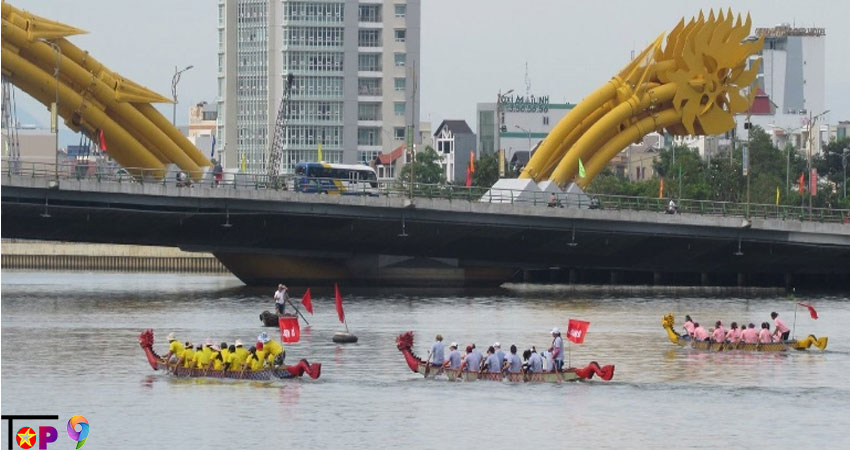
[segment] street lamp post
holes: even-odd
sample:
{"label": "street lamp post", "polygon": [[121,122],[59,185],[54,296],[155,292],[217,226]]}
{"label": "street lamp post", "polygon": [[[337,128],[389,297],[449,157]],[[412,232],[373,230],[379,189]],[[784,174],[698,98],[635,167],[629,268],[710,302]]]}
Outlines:
{"label": "street lamp post", "polygon": [[501,111],[502,97],[509,95],[515,91],[512,89],[508,90],[503,94],[500,89],[498,94],[496,106],[496,111],[495,115],[496,133],[494,141],[495,145],[494,152],[500,152],[501,148],[500,139],[500,134],[502,130],[503,123],[502,122]]}
{"label": "street lamp post", "polygon": [[814,125],[816,123],[817,119],[825,115],[831,111],[827,110],[815,116],[810,115],[808,126],[808,131],[809,145],[807,151],[807,169],[809,178],[808,201],[808,210],[810,217],[812,210],[812,182],[816,183],[818,180],[812,180],[812,171],[811,167],[812,159],[812,152],[815,140],[813,133]]}
{"label": "street lamp post", "polygon": [[61,48],[54,42],[50,42],[51,47],[56,51],[57,58],[54,72],[55,82],[55,102],[51,110],[51,123],[54,129],[55,137],[55,164],[54,171],[55,181],[58,187],[59,179],[59,120],[58,116],[59,100],[59,78],[61,58]]}
{"label": "street lamp post", "polygon": [[846,200],[847,194],[847,159],[850,154],[850,148],[844,148],[842,155],[842,162],[844,174],[844,189],[843,196]]}
{"label": "street lamp post", "polygon": [[531,151],[531,138],[530,133],[531,135],[530,129],[527,129],[520,126],[519,125],[515,125],[515,128],[519,129],[523,131],[527,134],[528,142],[529,154]]}
{"label": "street lamp post", "polygon": [[172,122],[175,127],[176,125],[176,109],[178,101],[177,92],[177,85],[179,82],[182,73],[189,70],[193,68],[193,65],[190,65],[181,70],[180,71],[176,65],[174,75],[172,79],[172,94],[174,103],[173,104],[173,117]]}

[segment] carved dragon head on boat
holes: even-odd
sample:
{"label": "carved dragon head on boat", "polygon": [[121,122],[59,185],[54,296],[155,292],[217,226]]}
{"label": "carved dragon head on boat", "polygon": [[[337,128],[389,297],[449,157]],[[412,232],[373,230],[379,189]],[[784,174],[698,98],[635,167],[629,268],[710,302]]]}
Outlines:
{"label": "carved dragon head on boat", "polygon": [[414,335],[413,331],[407,331],[397,337],[396,341],[398,350],[402,352],[409,367],[414,372],[418,372],[419,364],[425,362],[416,356],[412,349],[414,341]]}

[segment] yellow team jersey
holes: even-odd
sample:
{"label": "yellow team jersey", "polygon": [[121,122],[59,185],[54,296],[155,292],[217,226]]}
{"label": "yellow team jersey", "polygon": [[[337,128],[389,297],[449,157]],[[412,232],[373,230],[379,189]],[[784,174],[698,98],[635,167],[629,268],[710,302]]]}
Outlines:
{"label": "yellow team jersey", "polygon": [[243,362],[235,352],[230,354],[229,354],[226,361],[229,365],[229,371],[241,371],[243,366]]}
{"label": "yellow team jersey", "polygon": [[264,350],[269,356],[272,360],[279,354],[283,352],[283,348],[280,343],[274,340],[270,340],[270,341],[264,344]]}
{"label": "yellow team jersey", "polygon": [[189,348],[184,350],[182,354],[182,358],[184,358],[183,367],[185,368],[194,367],[194,357],[195,353],[193,349]]}
{"label": "yellow team jersey", "polygon": [[206,355],[209,360],[211,356],[213,351],[211,347],[207,346],[204,346],[202,350],[205,355]]}
{"label": "yellow team jersey", "polygon": [[201,369],[205,369],[210,361],[210,356],[203,350],[196,353],[194,358],[196,362],[195,367]]}
{"label": "yellow team jersey", "polygon": [[223,368],[223,361],[222,359],[218,357],[218,353],[214,352],[213,355],[212,364],[211,368],[214,370],[222,370]]}
{"label": "yellow team jersey", "polygon": [[235,353],[239,359],[239,361],[243,364],[245,363],[249,354],[249,353],[244,347],[240,346],[236,348]]}
{"label": "yellow team jersey", "polygon": [[264,345],[264,349],[262,350],[258,350],[256,351],[256,355],[257,359],[262,360],[264,360],[267,354],[267,351]]}
{"label": "yellow team jersey", "polygon": [[221,353],[222,357],[222,360],[226,362],[230,353],[229,350],[225,349],[222,349],[220,353]]}
{"label": "yellow team jersey", "polygon": [[252,371],[258,371],[263,369],[263,365],[264,361],[262,358],[256,357],[252,355],[249,355],[248,360],[247,358],[246,363]]}
{"label": "yellow team jersey", "polygon": [[176,340],[170,342],[169,347],[169,352],[170,352],[178,358],[180,358],[184,350],[184,345],[180,342]]}

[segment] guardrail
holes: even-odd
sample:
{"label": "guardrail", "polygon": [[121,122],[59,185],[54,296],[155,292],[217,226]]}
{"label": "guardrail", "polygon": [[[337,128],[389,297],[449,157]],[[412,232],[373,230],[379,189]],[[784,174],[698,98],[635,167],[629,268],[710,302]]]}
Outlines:
{"label": "guardrail", "polygon": [[[364,195],[403,198],[409,197],[513,205],[639,211],[668,213],[669,199],[612,195],[599,195],[579,193],[553,193],[541,191],[530,192],[517,190],[416,183],[411,190],[410,184],[402,181],[389,182],[385,181],[352,183],[348,180],[309,178],[309,182],[320,185],[320,181],[337,182],[343,186],[346,195]],[[211,171],[207,171],[199,182],[178,179],[179,170],[169,170],[164,177],[162,170],[108,167],[88,164],[60,163],[59,167],[51,163],[3,160],[3,173],[7,176],[15,175],[52,180],[91,180],[103,183],[130,183],[172,185],[188,189],[199,186],[227,189],[261,189],[285,191],[296,190],[295,182],[304,178],[293,175],[282,175],[271,178],[265,174],[225,173],[220,181],[216,181]],[[850,209],[809,208],[799,206],[728,202],[705,200],[680,199],[676,201],[677,214],[690,214],[746,218],[748,208],[750,218],[772,218],[776,219],[840,223],[850,223]],[[339,194],[331,189],[328,194]]]}

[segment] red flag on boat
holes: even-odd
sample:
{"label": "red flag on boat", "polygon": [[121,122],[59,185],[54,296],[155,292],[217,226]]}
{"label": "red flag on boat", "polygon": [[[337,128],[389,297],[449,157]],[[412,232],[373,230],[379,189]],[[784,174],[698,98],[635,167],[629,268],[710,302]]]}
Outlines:
{"label": "red flag on boat", "polygon": [[799,178],[798,180],[799,188],[799,192],[800,194],[804,193],[805,189],[805,172],[803,172]]}
{"label": "red flag on boat", "polygon": [[583,342],[590,324],[590,322],[586,321],[578,320],[574,319],[570,319],[568,325],[567,336],[569,340],[578,344],[584,343]]}
{"label": "red flag on boat", "polygon": [[309,288],[308,288],[305,293],[302,299],[302,303],[307,311],[312,315],[313,311],[311,299],[311,292]]}
{"label": "red flag on boat", "polygon": [[281,337],[281,341],[285,343],[292,343],[300,341],[300,328],[297,316],[290,315],[279,316],[279,325]]}
{"label": "red flag on boat", "polygon": [[335,282],[335,298],[336,308],[338,315],[339,320],[341,323],[345,323],[345,316],[342,303],[342,298],[339,291],[338,285]]}
{"label": "red flag on boat", "polygon": [[107,146],[104,131],[100,128],[98,135],[99,141],[99,145],[101,150],[105,151],[107,150]]}
{"label": "red flag on boat", "polygon": [[798,302],[798,305],[808,308],[810,315],[812,319],[818,319],[818,314],[814,307],[812,305],[801,303]]}

